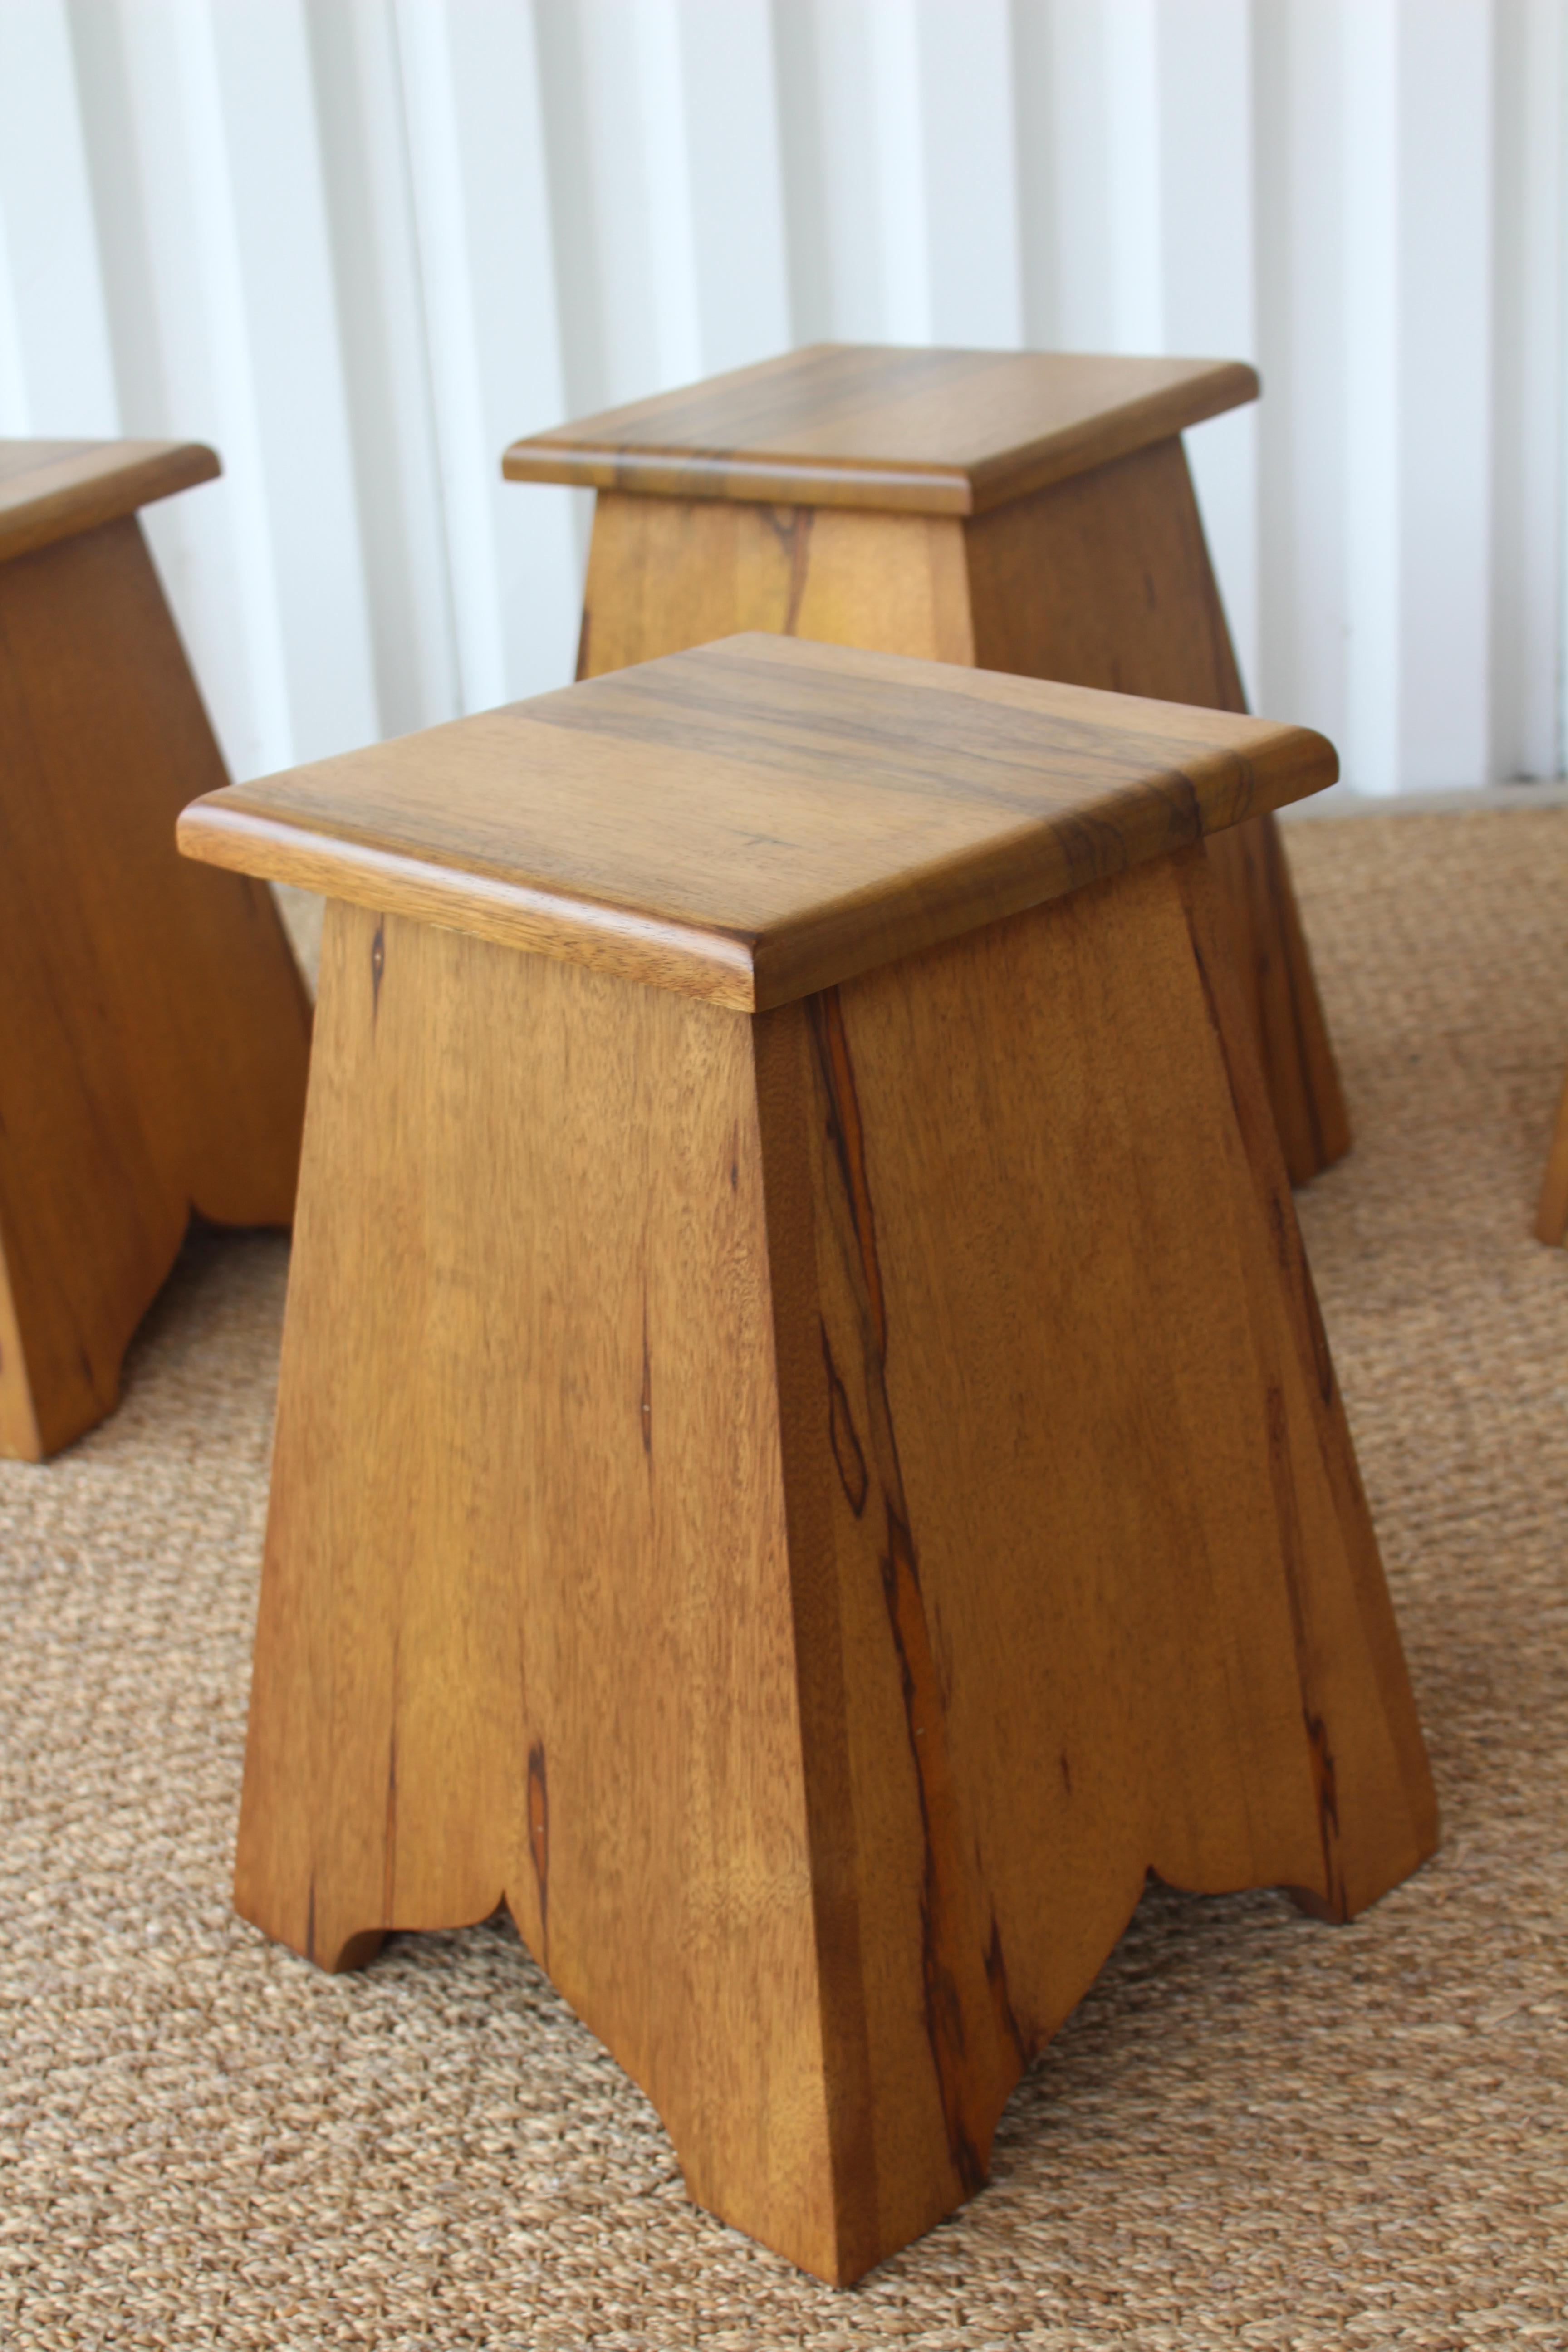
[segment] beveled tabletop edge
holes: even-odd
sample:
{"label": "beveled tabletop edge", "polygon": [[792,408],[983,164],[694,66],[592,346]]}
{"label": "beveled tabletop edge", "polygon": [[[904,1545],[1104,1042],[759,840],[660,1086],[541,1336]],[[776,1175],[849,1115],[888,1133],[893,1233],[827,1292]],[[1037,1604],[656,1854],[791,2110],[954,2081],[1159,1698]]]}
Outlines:
{"label": "beveled tabletop edge", "polygon": [[981,463],[970,470],[971,501],[968,511],[978,515],[1178,436],[1184,430],[1258,399],[1262,386],[1257,370],[1243,362],[1217,364],[1211,374],[1124,404],[1110,415],[1063,429],[1007,457]]}
{"label": "beveled tabletop edge", "polygon": [[221,474],[221,463],[214,449],[203,444],[157,441],[112,440],[79,442],[73,455],[55,457],[28,471],[0,480],[0,561],[11,560],[71,536],[84,533]]}
{"label": "beveled tabletop edge", "polygon": [[[933,866],[929,861],[798,912],[771,929],[752,931],[480,866],[461,857],[385,846],[315,815],[296,824],[253,803],[270,779],[207,795],[186,807],[176,828],[180,850],[193,858],[477,936],[519,951],[552,954],[625,979],[671,989],[740,1013],[756,1013],[848,980],[859,973],[1195,844],[1205,834],[1298,800],[1334,781],[1339,763],[1331,744],[1310,730],[1230,719],[1253,730],[1244,753],[1236,743],[1200,747],[1178,766],[1156,767],[1084,813],[1030,816]],[[980,674],[960,669],[940,681],[954,688]],[[1205,792],[1222,814],[1205,825]],[[1185,706],[1169,707],[1190,724],[1196,715]],[[769,651],[779,642],[766,637],[748,642]],[[1140,704],[1149,719],[1166,706]]]}
{"label": "beveled tabletop edge", "polygon": [[[956,516],[977,515],[1138,451],[1260,396],[1258,370],[1243,361],[1191,361],[1192,374],[973,465],[910,463],[758,452],[736,456],[698,448],[629,446],[608,433],[602,438],[584,437],[584,425],[614,424],[650,404],[642,403],[519,439],[502,452],[501,473],[506,480],[559,484],[638,495],[834,507]],[[739,382],[763,374],[804,353],[795,352],[733,374]]]}
{"label": "beveled tabletop edge", "polygon": [[243,806],[244,786],[198,798],[183,812],[176,824],[176,845],[185,856],[351,903],[465,932],[519,951],[542,953],[746,1012],[756,1011],[753,938],[482,871],[450,857],[438,862],[360,842],[345,831],[289,824]]}
{"label": "beveled tabletop edge", "polygon": [[631,457],[609,445],[567,447],[542,438],[510,446],[502,457],[502,476],[509,481],[589,488],[600,492],[790,506],[826,507],[963,517],[977,510],[969,475],[958,468],[921,469],[865,463],[831,465],[820,460],[747,459],[686,452],[644,451]]}

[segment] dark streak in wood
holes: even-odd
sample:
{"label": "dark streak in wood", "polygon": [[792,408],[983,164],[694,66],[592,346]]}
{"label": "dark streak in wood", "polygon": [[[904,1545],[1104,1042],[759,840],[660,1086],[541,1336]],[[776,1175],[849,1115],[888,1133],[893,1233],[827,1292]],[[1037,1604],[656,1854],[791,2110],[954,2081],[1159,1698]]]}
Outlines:
{"label": "dark streak in wood", "polygon": [[991,1937],[984,1955],[985,1974],[992,1991],[995,2017],[1000,2032],[1012,2045],[1021,2071],[1028,2063],[1033,2053],[1033,2040],[1023,2032],[1013,2008],[998,1922],[993,1911]]}
{"label": "dark streak in wood", "polygon": [[384,919],[378,919],[373,941],[371,960],[373,988],[373,1029],[375,1024],[379,1011],[379,1000],[385,960],[384,939]]}
{"label": "dark streak in wood", "polygon": [[887,1382],[888,1324],[862,1124],[839,992],[834,988],[809,1000],[811,1031],[826,1110],[826,1133],[840,1178],[849,1232],[838,1234],[861,1328],[871,1457],[881,1493],[885,1538],[878,1561],[900,1686],[922,1838],[921,1975],[926,2030],[953,2170],[966,2195],[984,2184],[994,2116],[991,2093],[993,2076],[981,2053],[1001,2035],[1015,2053],[1020,2045],[1010,2007],[1002,2011],[980,1927],[976,1890],[970,1874],[952,1765],[940,1673],[921,1583]]}
{"label": "dark streak in wood", "polygon": [[828,1383],[830,1444],[845,1495],[857,1519],[863,1514],[868,1488],[868,1476],[863,1450],[855,1431],[847,1396],[835,1365],[825,1323],[820,1328],[825,1364]]}
{"label": "dark streak in wood", "polygon": [[529,1847],[538,1889],[542,1939],[548,1955],[549,1845],[548,1795],[545,1754],[542,1740],[531,1746],[527,1768],[527,1819]]}
{"label": "dark streak in wood", "polygon": [[840,1171],[858,1250],[860,1273],[878,1360],[885,1362],[888,1340],[886,1317],[858,1107],[844,1028],[841,998],[837,987],[810,998],[808,1011],[828,1108],[828,1134]]}
{"label": "dark streak in wood", "polygon": [[1329,1899],[1325,1907],[1328,1916],[1342,1922],[1351,1916],[1340,1857],[1340,1820],[1335,1762],[1323,1717],[1304,1705],[1303,1715],[1312,1768],[1313,1788]]}
{"label": "dark streak in wood", "polygon": [[939,1687],[910,1530],[891,1496],[884,1494],[887,1538],[881,1561],[884,1595],[897,1658],[921,1822],[925,1864],[921,1904],[923,1985],[926,2021],[953,2166],[967,2194],[985,2180],[984,2119],[969,2112],[982,2069],[969,2061],[969,2020],[960,1977],[963,1907],[951,1831],[952,1795]]}
{"label": "dark streak in wood", "polygon": [[1315,1704],[1316,1682],[1304,1598],[1306,1570],[1300,1554],[1300,1524],[1284,1395],[1277,1383],[1268,1384],[1266,1400],[1270,1475],[1274,1486],[1280,1538],[1280,1558],[1289,1612],[1324,1873],[1323,1889],[1311,1891],[1327,1916],[1343,1920],[1349,1910],[1340,1844],[1339,1811],[1334,1761],[1323,1717]]}

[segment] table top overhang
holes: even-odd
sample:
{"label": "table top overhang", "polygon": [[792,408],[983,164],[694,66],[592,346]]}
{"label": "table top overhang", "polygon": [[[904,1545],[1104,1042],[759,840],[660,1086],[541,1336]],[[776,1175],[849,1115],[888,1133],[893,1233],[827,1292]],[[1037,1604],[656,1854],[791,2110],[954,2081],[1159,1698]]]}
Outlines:
{"label": "table top overhang", "polygon": [[181,817],[179,845],[191,856],[754,1012],[810,993],[894,959],[1092,883],[1323,787],[1338,773],[1333,748],[1320,735],[1242,716],[773,636],[745,635],[199,799]]}
{"label": "table top overhang", "polygon": [[204,446],[172,442],[0,439],[0,561],[6,561],[133,513],[142,507],[220,475],[221,467],[215,451]]}
{"label": "table top overhang", "polygon": [[1223,361],[821,344],[515,442],[505,453],[501,470],[510,480],[557,482],[637,493],[971,516],[1124,457],[1258,396],[1258,376],[1248,364]]}

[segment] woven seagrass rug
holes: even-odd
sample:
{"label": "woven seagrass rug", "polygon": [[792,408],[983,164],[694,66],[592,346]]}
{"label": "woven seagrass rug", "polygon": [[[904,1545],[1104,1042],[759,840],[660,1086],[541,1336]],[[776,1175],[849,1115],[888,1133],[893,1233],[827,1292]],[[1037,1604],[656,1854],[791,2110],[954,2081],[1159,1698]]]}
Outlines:
{"label": "woven seagrass rug", "polygon": [[0,1464],[0,2342],[9,2347],[1092,2347],[1568,2346],[1568,1258],[1529,1239],[1531,1207],[1568,1049],[1568,811],[1325,818],[1289,835],[1357,1131],[1353,1156],[1302,1196],[1302,1214],[1432,1751],[1446,1822],[1439,1858],[1347,1930],[1312,1925],[1276,1895],[1200,1901],[1152,1888],[1094,1990],[1015,2095],[995,2141],[994,2181],[966,2210],[846,2294],[820,2286],[689,2207],[656,2116],[542,1979],[508,1924],[392,1943],[365,1974],[328,1979],[237,1921],[228,1893],[287,1247],[266,1236],[196,1240],[135,1345],[119,1415],[47,1470]]}

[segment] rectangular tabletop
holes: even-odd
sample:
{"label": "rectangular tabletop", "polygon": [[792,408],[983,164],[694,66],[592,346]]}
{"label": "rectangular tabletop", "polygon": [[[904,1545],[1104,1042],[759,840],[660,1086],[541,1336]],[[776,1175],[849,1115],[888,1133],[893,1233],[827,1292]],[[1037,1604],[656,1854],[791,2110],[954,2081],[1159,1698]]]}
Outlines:
{"label": "rectangular tabletop", "polygon": [[1321,735],[1247,717],[778,637],[749,635],[206,797],[184,813],[178,837],[187,855],[696,994],[743,1011],[762,1010],[1109,876],[1326,785],[1338,772],[1334,750]]}
{"label": "rectangular tabletop", "polygon": [[0,441],[0,562],[16,557],[59,540],[97,528],[189,487],[217,477],[221,470],[216,454],[206,446],[174,442],[11,439]]}
{"label": "rectangular tabletop", "polygon": [[969,515],[1124,457],[1258,395],[1258,373],[1244,362],[1197,359],[819,344],[521,440],[505,451],[502,471],[509,479],[565,482],[633,493]]}

